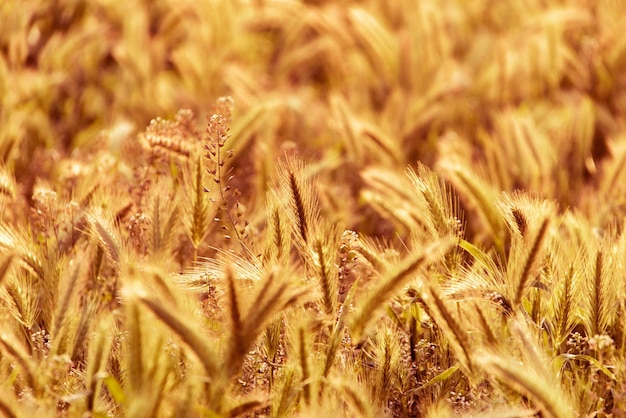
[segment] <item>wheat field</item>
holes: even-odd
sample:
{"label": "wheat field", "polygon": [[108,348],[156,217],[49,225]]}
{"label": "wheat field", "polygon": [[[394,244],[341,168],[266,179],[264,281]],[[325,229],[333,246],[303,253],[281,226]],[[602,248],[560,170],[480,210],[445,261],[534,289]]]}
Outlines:
{"label": "wheat field", "polygon": [[5,0],[0,3],[0,415],[8,417],[626,417],[626,0]]}

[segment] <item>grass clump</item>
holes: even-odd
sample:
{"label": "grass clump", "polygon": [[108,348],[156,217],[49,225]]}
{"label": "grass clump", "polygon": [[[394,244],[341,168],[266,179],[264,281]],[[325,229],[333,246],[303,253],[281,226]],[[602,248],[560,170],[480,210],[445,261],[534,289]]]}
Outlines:
{"label": "grass clump", "polygon": [[0,412],[7,416],[117,417],[388,416],[619,416],[626,407],[626,291],[622,280],[625,258],[626,44],[623,40],[626,6],[623,1],[547,0],[540,2],[442,1],[274,1],[212,0],[189,2],[7,0],[0,5],[0,292]]}

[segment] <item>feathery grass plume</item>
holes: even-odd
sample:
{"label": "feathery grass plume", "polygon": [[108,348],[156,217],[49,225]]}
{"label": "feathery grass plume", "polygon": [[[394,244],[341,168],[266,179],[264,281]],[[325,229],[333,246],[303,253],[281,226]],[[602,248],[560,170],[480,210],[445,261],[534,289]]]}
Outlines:
{"label": "feathery grass plume", "polygon": [[[50,329],[51,341],[51,355],[57,354],[70,353],[76,344],[71,340],[76,337],[75,332],[80,319],[75,316],[79,308],[75,302],[84,290],[84,280],[86,276],[83,271],[84,265],[72,260],[63,268],[63,272],[60,276],[58,287],[58,293],[55,298],[54,307]],[[79,253],[78,256],[83,255]]]}
{"label": "feathery grass plume", "polygon": [[270,408],[270,416],[274,418],[287,416],[289,412],[293,410],[295,406],[299,392],[297,382],[297,372],[294,365],[286,364],[281,370],[276,389]]}
{"label": "feathery grass plume", "polygon": [[513,306],[520,306],[524,295],[531,280],[533,278],[531,274],[536,262],[539,258],[541,248],[547,232],[550,219],[546,217],[543,221],[528,254],[519,278],[517,288],[513,302]]}
{"label": "feathery grass plume", "polygon": [[15,254],[21,262],[20,265],[26,269],[41,281],[46,277],[44,265],[41,258],[41,255],[32,250],[39,247],[32,244],[29,239],[24,233],[20,233],[15,229],[7,225],[0,225],[0,251],[6,254]]}
{"label": "feathery grass plume", "polygon": [[[163,360],[164,353],[162,349],[163,343],[163,337],[157,332],[148,333],[137,302],[136,300],[128,300],[125,307],[128,336],[126,343],[126,364],[127,370],[125,387],[127,395],[127,401],[124,405],[126,416],[139,417],[143,414],[154,415],[163,401],[166,382],[170,372],[169,363]],[[179,332],[171,328],[184,338]]]}
{"label": "feathery grass plume", "polygon": [[335,361],[343,338],[345,334],[346,328],[343,320],[339,319],[332,328],[326,350],[324,364],[321,375],[322,380],[322,384],[318,393],[318,400],[322,396],[325,385],[324,381],[329,375]]}
{"label": "feathery grass plume", "polygon": [[474,309],[477,314],[478,318],[478,323],[482,331],[482,335],[484,339],[485,344],[492,347],[496,347],[498,343],[498,340],[492,329],[492,325],[490,325],[489,321],[486,316],[484,311],[479,305],[475,303],[474,305]]}
{"label": "feathery grass plume", "polygon": [[103,250],[115,272],[119,272],[122,256],[124,251],[117,226],[113,219],[113,215],[107,210],[103,208],[96,208],[88,211],[85,215],[90,235],[97,243],[99,247]]}
{"label": "feathery grass plume", "polygon": [[[425,283],[422,294],[422,298],[429,314],[440,328],[443,329],[448,340],[451,344],[458,359],[471,375],[474,373],[472,354],[473,355],[472,349],[473,345],[468,335],[469,329],[463,326],[462,318],[458,318],[447,305],[440,292],[433,283]],[[467,314],[467,311],[463,313]]]}
{"label": "feathery grass plume", "polygon": [[387,256],[395,251],[395,250],[385,245],[381,242],[368,237],[364,237],[357,235],[357,240],[354,244],[354,250],[357,256],[362,256],[372,269],[376,272],[381,273],[388,270],[396,260],[391,260]]}
{"label": "feathery grass plume", "polygon": [[263,278],[250,283],[252,291],[248,290],[245,295],[237,290],[238,286],[237,281],[241,281],[241,277],[236,276],[237,271],[227,264],[221,274],[225,287],[227,311],[231,344],[225,366],[226,371],[231,374],[236,372],[241,365],[247,353],[253,348],[254,344],[263,331],[272,321],[276,315],[295,305],[307,291],[306,286],[302,289],[295,289],[289,282],[285,276],[286,272],[275,269],[263,273]]}
{"label": "feathery grass plume", "polygon": [[375,335],[372,339],[372,343],[366,350],[366,355],[374,361],[375,367],[375,375],[371,389],[373,397],[379,405],[385,405],[394,395],[393,388],[397,386],[397,381],[400,368],[404,366],[401,361],[401,350],[399,336],[395,329],[390,327],[386,327]]}
{"label": "feathery grass plume", "polygon": [[275,387],[275,374],[282,361],[281,356],[282,337],[284,326],[283,319],[280,318],[275,320],[268,326],[264,330],[262,343],[260,349],[262,353],[263,359],[268,365],[270,369],[268,380],[268,392],[271,393]]}
{"label": "feathery grass plume", "polygon": [[226,295],[227,319],[229,322],[230,335],[229,358],[226,364],[229,370],[229,373],[233,373],[240,364],[248,350],[247,350],[252,344],[246,340],[248,336],[244,334],[246,330],[243,322],[240,304],[237,293],[237,287],[232,270],[227,264],[223,273],[226,287]]}
{"label": "feathery grass plume", "polygon": [[189,200],[183,206],[183,223],[185,227],[185,231],[192,244],[194,251],[192,263],[195,265],[197,261],[198,249],[211,228],[212,224],[209,220],[210,198],[208,191],[205,186],[204,166],[200,157],[193,160],[190,170],[184,170],[185,187],[189,190],[185,194]]}
{"label": "feathery grass plume", "polygon": [[522,192],[515,192],[511,194],[503,194],[501,198],[497,204],[502,213],[510,232],[510,246],[507,263],[507,280],[511,281],[509,293],[511,303],[514,308],[521,305],[523,297],[535,278],[535,271],[546,246],[545,242],[549,236],[550,225],[553,221],[556,209],[553,202],[545,200],[540,200]]}
{"label": "feathery grass plume", "polygon": [[305,294],[309,291],[306,286],[296,289],[285,276],[287,272],[271,269],[258,285],[259,289],[252,298],[252,303],[247,313],[245,313],[245,334],[251,343],[265,326],[269,323],[275,315],[301,302]]}
{"label": "feathery grass plume", "polygon": [[258,258],[249,258],[236,252],[216,249],[217,253],[215,258],[201,259],[197,266],[186,271],[181,275],[178,276],[176,281],[188,290],[199,292],[204,292],[206,288],[222,278],[224,272],[227,268],[232,270],[237,280],[253,283],[262,281],[266,275],[267,266],[263,265],[262,261]]}
{"label": "feathery grass plume", "polygon": [[367,187],[361,191],[361,198],[369,204],[383,216],[387,219],[391,220],[405,233],[414,235],[423,234],[428,230],[428,221],[424,219],[423,213],[428,213],[424,200],[418,199],[406,176],[394,171],[377,167],[369,167],[361,171],[360,176]]}
{"label": "feathery grass plume", "polygon": [[378,416],[381,411],[376,410],[366,395],[366,391],[361,387],[355,387],[354,382],[345,382],[338,380],[331,383],[333,387],[336,387],[337,392],[343,395],[343,397],[351,408],[359,417],[366,418],[372,418]]}
{"label": "feathery grass plume", "polygon": [[[554,347],[558,350],[561,345],[565,342],[576,325],[576,313],[579,307],[578,302],[581,297],[580,289],[581,280],[584,276],[580,273],[587,267],[582,263],[583,257],[582,252],[567,248],[575,254],[574,260],[563,266],[565,271],[556,271],[552,279],[553,285],[552,295],[549,301],[549,313],[548,317],[553,331],[553,341]],[[566,250],[562,252],[552,250],[550,256],[555,258],[554,264],[562,263],[561,259]]]}
{"label": "feathery grass plume", "polygon": [[312,265],[317,274],[322,297],[322,305],[325,312],[330,315],[335,315],[337,311],[338,301],[338,274],[334,257],[337,253],[336,242],[334,242],[335,234],[331,232],[330,236],[323,236],[317,235],[312,239],[310,255]]}
{"label": "feathery grass plume", "polygon": [[267,217],[268,229],[266,247],[264,253],[265,259],[273,261],[284,260],[288,258],[291,246],[291,235],[282,209],[287,206],[284,195],[276,190],[271,190],[266,194],[268,203]]}
{"label": "feathery grass plume", "polygon": [[153,186],[154,193],[150,202],[148,210],[150,221],[148,237],[149,249],[149,253],[156,256],[171,253],[174,246],[174,239],[179,219],[178,193],[172,197],[167,193],[166,188],[162,183],[158,183]]}
{"label": "feathery grass plume", "polygon": [[433,235],[440,237],[448,234],[460,236],[463,234],[462,216],[460,212],[459,204],[457,199],[448,186],[431,170],[422,163],[418,163],[417,170],[410,168],[407,171],[407,175],[412,184],[422,197],[429,214],[426,218]]}
{"label": "feathery grass plume", "polygon": [[32,278],[26,270],[18,270],[3,287],[0,291],[0,297],[12,318],[23,327],[25,332],[32,329],[40,318],[42,314],[42,310],[50,306],[43,302],[42,288],[39,283],[33,282]]}
{"label": "feathery grass plume", "polygon": [[573,411],[568,395],[555,380],[555,376],[551,375],[548,360],[544,358],[544,354],[539,352],[540,346],[525,335],[529,332],[530,327],[518,326],[526,320],[519,315],[515,320],[518,324],[513,327],[513,335],[521,342],[516,347],[522,351],[522,361],[511,356],[511,352],[504,352],[489,350],[484,350],[474,354],[475,363],[487,373],[496,378],[499,382],[529,398],[545,415],[552,417],[570,417]]}
{"label": "feathery grass plume", "polygon": [[282,191],[288,197],[288,213],[293,226],[293,235],[296,239],[297,246],[302,252],[308,246],[314,227],[319,223],[319,207],[317,198],[312,181],[306,177],[304,163],[294,158],[287,158],[279,163],[278,172],[278,189]]}
{"label": "feathery grass plume", "polygon": [[616,307],[620,298],[624,298],[624,292],[619,288],[621,287],[616,280],[616,273],[621,266],[617,262],[616,258],[619,250],[623,248],[623,244],[620,249],[617,244],[610,244],[605,241],[600,244],[595,255],[595,260],[594,267],[590,272],[586,280],[587,308],[583,317],[586,330],[589,336],[606,334],[608,330],[613,327],[616,317]]}
{"label": "feathery grass plume", "polygon": [[[461,238],[464,234],[463,214],[461,212],[458,199],[452,192],[449,186],[431,170],[421,163],[418,163],[417,171],[411,168],[408,169],[407,176],[418,193],[429,216],[425,216],[430,233],[434,237],[441,237],[449,234]],[[460,250],[456,250],[446,255],[445,264],[451,273],[458,269],[461,262],[461,257]]]}
{"label": "feathery grass plume", "polygon": [[455,160],[453,156],[448,159],[443,159],[438,162],[438,168],[442,173],[445,179],[451,183],[460,200],[470,207],[481,220],[484,228],[478,237],[481,241],[493,242],[499,254],[504,254],[504,244],[503,240],[504,224],[501,217],[496,208],[495,203],[498,199],[498,190],[481,176],[481,168],[477,167],[469,167],[463,166],[461,162]]}
{"label": "feathery grass plume", "polygon": [[217,363],[217,356],[212,348],[213,344],[211,344],[207,338],[189,325],[189,320],[179,313],[165,307],[156,300],[149,296],[143,288],[136,286],[127,285],[123,290],[123,296],[127,299],[127,303],[131,304],[139,302],[150,310],[156,317],[167,325],[171,330],[175,332],[197,357],[205,370],[207,378],[210,382],[217,380],[221,375],[220,369]]}
{"label": "feathery grass plume", "polygon": [[353,340],[360,343],[363,339],[367,337],[368,325],[377,319],[376,314],[387,301],[396,293],[416,277],[416,274],[420,268],[438,260],[451,250],[456,241],[453,237],[448,236],[435,242],[429,246],[409,255],[403,260],[399,266],[391,269],[383,275],[376,285],[358,304],[352,317],[350,329],[352,334]]}

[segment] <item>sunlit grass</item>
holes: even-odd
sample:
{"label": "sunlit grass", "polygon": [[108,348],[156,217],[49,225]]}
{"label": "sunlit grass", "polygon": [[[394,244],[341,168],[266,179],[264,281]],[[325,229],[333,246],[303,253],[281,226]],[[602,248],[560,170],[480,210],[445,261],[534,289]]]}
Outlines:
{"label": "sunlit grass", "polygon": [[0,416],[80,417],[391,416],[616,416],[626,408],[626,292],[622,276],[626,262],[625,210],[626,108],[626,2],[622,0],[508,1],[263,0],[143,1],[8,0],[0,4],[0,383]]}

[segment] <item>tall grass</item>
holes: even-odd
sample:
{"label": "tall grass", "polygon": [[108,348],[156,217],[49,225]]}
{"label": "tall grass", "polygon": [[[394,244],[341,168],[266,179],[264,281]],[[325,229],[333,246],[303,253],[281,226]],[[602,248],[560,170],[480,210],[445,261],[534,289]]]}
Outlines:
{"label": "tall grass", "polygon": [[624,0],[486,1],[280,0],[125,1],[6,0],[0,6],[0,383],[1,416],[169,416],[183,417],[290,416],[619,416],[626,407],[626,292],[622,279],[625,263],[626,56]]}

